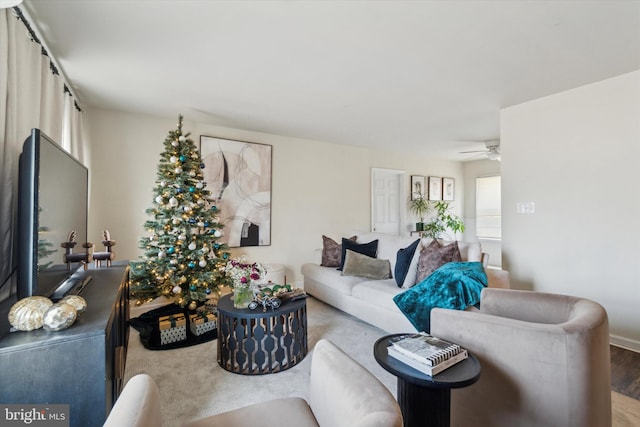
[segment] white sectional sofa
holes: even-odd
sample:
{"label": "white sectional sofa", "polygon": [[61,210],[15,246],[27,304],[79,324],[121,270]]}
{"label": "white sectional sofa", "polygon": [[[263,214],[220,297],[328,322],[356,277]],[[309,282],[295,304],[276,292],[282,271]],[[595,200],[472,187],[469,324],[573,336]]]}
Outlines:
{"label": "white sectional sofa", "polygon": [[[372,280],[357,276],[346,276],[334,267],[322,267],[319,263],[306,263],[300,268],[304,279],[304,289],[308,294],[360,319],[391,333],[414,331],[416,329],[395,304],[392,297],[406,290],[398,286],[394,278],[379,280]],[[406,247],[416,240],[416,236],[407,237],[377,233],[354,233],[357,237],[356,243],[365,243],[378,239],[377,259],[389,259],[393,275],[398,250]],[[483,256],[479,243],[458,242],[462,260],[482,262]],[[508,272],[501,270],[495,270],[484,266],[488,277],[489,287],[509,288]],[[428,245],[429,239],[423,239],[415,252],[419,253],[422,245]]]}

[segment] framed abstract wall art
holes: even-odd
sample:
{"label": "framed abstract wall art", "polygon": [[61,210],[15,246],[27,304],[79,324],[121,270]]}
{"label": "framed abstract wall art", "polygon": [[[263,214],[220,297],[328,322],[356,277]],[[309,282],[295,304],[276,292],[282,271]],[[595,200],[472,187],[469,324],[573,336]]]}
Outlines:
{"label": "framed abstract wall art", "polygon": [[455,178],[448,178],[444,177],[446,178],[442,178],[442,201],[453,201],[455,196]]}
{"label": "framed abstract wall art", "polygon": [[204,166],[203,175],[208,189],[214,202],[220,210],[220,220],[224,227],[221,241],[232,247],[266,246],[271,244],[272,145],[270,145],[206,136],[200,136],[200,152]]}
{"label": "framed abstract wall art", "polygon": [[426,193],[425,182],[425,176],[411,175],[411,200],[415,200],[419,197],[425,197]]}
{"label": "framed abstract wall art", "polygon": [[433,201],[438,201],[442,200],[442,181],[441,177],[428,176],[428,200]]}

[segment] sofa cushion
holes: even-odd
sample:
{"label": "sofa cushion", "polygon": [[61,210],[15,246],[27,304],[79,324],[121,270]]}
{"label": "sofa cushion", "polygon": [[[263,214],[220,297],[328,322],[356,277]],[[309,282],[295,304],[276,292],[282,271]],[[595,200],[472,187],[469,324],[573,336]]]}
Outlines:
{"label": "sofa cushion", "polygon": [[375,258],[377,254],[378,243],[377,239],[367,243],[357,243],[351,240],[343,238],[342,241],[342,256],[340,267],[339,265],[338,270],[342,270],[344,265],[346,254],[346,250],[350,250],[370,257]]}
{"label": "sofa cushion", "polygon": [[382,308],[396,312],[398,312],[398,308],[392,298],[405,290],[397,287],[393,279],[387,279],[385,280],[377,280],[363,281],[353,286],[351,295],[355,298],[364,301],[373,306]]}
{"label": "sofa cushion", "polygon": [[386,260],[374,258],[347,249],[346,252],[342,275],[349,276],[357,276],[376,280],[391,278],[391,273],[389,260]]}
{"label": "sofa cushion", "polygon": [[323,267],[313,263],[307,263],[302,266],[301,271],[305,278],[321,284],[330,289],[345,295],[352,295],[352,288],[359,283],[368,280],[357,276],[342,276],[340,271],[332,267]]}
{"label": "sofa cushion", "polygon": [[467,307],[475,305],[480,302],[481,291],[487,286],[487,276],[481,262],[452,262],[444,265],[436,270],[428,277],[413,287],[393,297],[395,303],[416,328],[419,331],[430,332],[430,317],[431,309],[436,307],[463,310]]}
{"label": "sofa cushion", "polygon": [[[323,242],[323,248],[322,253],[321,266],[330,267],[339,267],[341,263],[342,259],[342,246],[343,245],[324,235],[322,236]],[[348,239],[354,241],[355,241],[357,236],[353,236]]]}
{"label": "sofa cushion", "polygon": [[[398,287],[404,287],[404,282],[410,267],[415,254],[417,248],[420,242],[420,239],[417,239],[410,245],[404,248],[399,249],[396,256],[396,262],[395,266],[394,275],[395,280]],[[415,282],[415,275],[413,281]]]}
{"label": "sofa cushion", "polygon": [[420,282],[429,276],[430,274],[441,266],[449,262],[458,262],[462,261],[459,250],[457,241],[443,246],[438,240],[432,240],[428,246],[421,249],[418,265],[417,282]]}

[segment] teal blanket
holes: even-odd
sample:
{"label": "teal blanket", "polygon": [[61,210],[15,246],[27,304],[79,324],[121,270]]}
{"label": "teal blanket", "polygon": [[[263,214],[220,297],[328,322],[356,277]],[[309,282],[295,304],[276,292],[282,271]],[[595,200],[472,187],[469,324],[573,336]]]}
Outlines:
{"label": "teal blanket", "polygon": [[486,273],[481,262],[452,262],[444,265],[439,268],[421,282],[394,297],[394,301],[399,308],[411,322],[418,331],[430,332],[430,311],[436,307],[463,310],[469,305],[479,305],[481,290],[486,287],[488,282]]}

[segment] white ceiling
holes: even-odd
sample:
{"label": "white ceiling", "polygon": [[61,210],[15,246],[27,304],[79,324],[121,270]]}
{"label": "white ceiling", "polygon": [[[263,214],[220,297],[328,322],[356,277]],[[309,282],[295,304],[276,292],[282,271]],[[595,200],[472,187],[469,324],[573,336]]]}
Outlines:
{"label": "white ceiling", "polygon": [[617,75],[640,69],[640,1],[504,1],[356,1],[56,0],[25,0],[23,6],[68,80],[81,105],[152,114],[174,119],[180,113],[190,120],[262,132],[352,145],[423,150],[433,156],[462,160],[457,151],[484,148],[483,141],[499,138],[499,112],[502,108]]}

